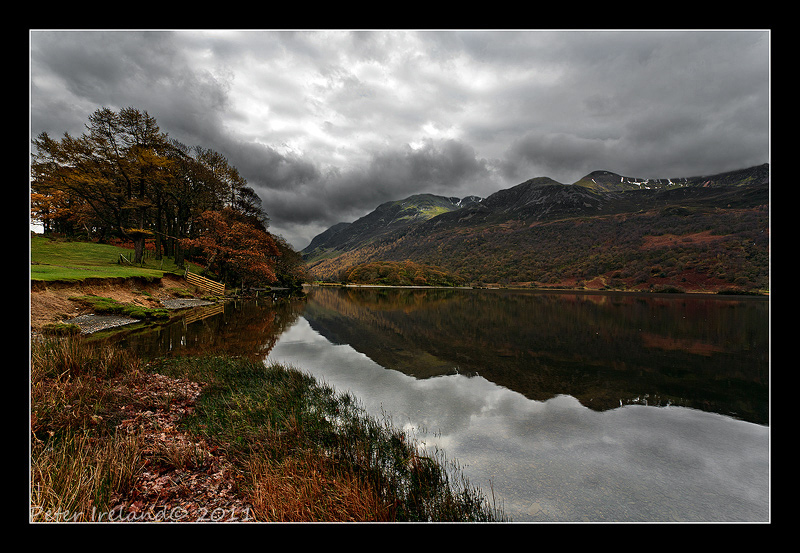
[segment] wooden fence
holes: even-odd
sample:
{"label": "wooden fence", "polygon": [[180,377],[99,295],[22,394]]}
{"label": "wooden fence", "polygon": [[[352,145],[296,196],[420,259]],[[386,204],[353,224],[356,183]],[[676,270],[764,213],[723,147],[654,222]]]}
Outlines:
{"label": "wooden fence", "polygon": [[185,316],[183,321],[185,325],[200,320],[222,313],[224,313],[224,303],[219,303],[211,307],[205,308],[195,308],[190,310]]}
{"label": "wooden fence", "polygon": [[225,285],[221,283],[214,281],[193,273],[190,273],[187,269],[185,277],[189,283],[200,288],[218,295],[224,295],[225,289]]}

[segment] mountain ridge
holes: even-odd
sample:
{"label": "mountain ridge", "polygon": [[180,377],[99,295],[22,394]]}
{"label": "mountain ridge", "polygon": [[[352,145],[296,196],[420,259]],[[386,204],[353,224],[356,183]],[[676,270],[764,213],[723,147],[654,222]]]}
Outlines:
{"label": "mountain ridge", "polygon": [[305,259],[327,257],[331,250],[345,251],[373,241],[404,227],[436,216],[442,213],[460,209],[478,202],[480,198],[476,196],[469,196],[462,198],[421,193],[403,199],[384,202],[371,212],[350,223],[342,222],[334,225],[314,238],[307,247],[301,251]]}
{"label": "mountain ridge", "polygon": [[[751,218],[768,238],[769,164],[704,176],[663,179],[637,179],[606,171],[594,171],[572,184],[562,184],[548,177],[537,177],[479,199],[472,197],[467,202],[429,194],[418,194],[402,200],[385,203],[355,222],[336,225],[317,236],[302,253],[313,276],[318,279],[334,280],[342,269],[367,261],[400,261],[407,259],[458,272],[468,280],[483,282],[501,281],[541,285],[543,279],[550,283],[586,281],[585,258],[598,257],[601,243],[606,254],[613,249],[614,262],[603,262],[604,266],[619,267],[616,273],[623,274],[644,263],[640,251],[641,243],[628,242],[625,251],[612,247],[608,237],[615,234],[614,217],[624,222],[632,236],[650,232],[670,232],[678,236],[690,236],[690,221],[727,237],[737,225],[736,216]],[[748,276],[738,280],[741,285],[765,288],[763,252],[758,252],[758,268],[753,268],[752,257],[739,252],[728,263],[741,266],[744,262]],[[548,266],[546,252],[564,248],[563,240],[572,241],[569,260],[555,260]],[[590,221],[596,227],[595,238],[578,228]],[[737,235],[763,243],[740,228]],[[543,234],[557,227],[561,229],[561,237]],[[596,271],[595,277],[606,283],[609,277]],[[680,225],[669,217],[684,216]],[[571,265],[575,270],[563,267],[556,267],[557,263]],[[650,229],[657,218],[660,230]],[[502,270],[503,259],[507,260],[508,270]],[[482,255],[478,243],[486,246]],[[725,278],[715,284],[723,287]],[[693,240],[685,238],[684,246]]]}

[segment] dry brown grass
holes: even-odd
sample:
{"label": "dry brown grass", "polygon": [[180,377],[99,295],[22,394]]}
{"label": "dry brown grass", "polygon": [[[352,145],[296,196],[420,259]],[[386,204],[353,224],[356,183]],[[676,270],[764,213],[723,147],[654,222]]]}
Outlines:
{"label": "dry brown grass", "polygon": [[332,462],[312,453],[306,453],[299,456],[291,457],[277,463],[265,458],[253,459],[247,468],[251,481],[249,498],[253,507],[253,514],[257,520],[272,522],[302,522],[306,521],[329,522],[389,522],[394,520],[394,509],[379,498],[373,486],[366,485],[353,475],[337,469]]}
{"label": "dry brown grass", "polygon": [[143,466],[142,446],[138,436],[119,433],[111,437],[97,438],[87,434],[74,434],[68,439],[49,443],[35,442],[32,447],[31,470],[31,522],[74,522],[97,521],[103,512],[108,517],[108,506],[114,495],[130,488]]}
{"label": "dry brown grass", "polygon": [[340,395],[298,370],[235,358],[218,356],[164,359],[158,367],[168,373],[153,372],[125,350],[81,346],[79,340],[63,339],[37,344],[32,353],[31,382],[31,521],[191,521],[326,522],[453,521],[496,520],[477,490],[463,493],[461,485],[450,488],[449,471],[435,462],[417,463],[416,447],[386,421],[371,420],[350,395]]}
{"label": "dry brown grass", "polygon": [[[139,359],[122,349],[82,347],[77,340],[63,339],[34,344],[31,357],[30,522],[99,522],[113,520],[155,520],[194,521],[215,511],[242,518],[246,515],[246,505],[236,494],[236,476],[222,456],[212,454],[205,444],[180,431],[176,425],[192,408],[201,388],[196,382],[144,372]],[[180,518],[169,515],[179,512]]]}

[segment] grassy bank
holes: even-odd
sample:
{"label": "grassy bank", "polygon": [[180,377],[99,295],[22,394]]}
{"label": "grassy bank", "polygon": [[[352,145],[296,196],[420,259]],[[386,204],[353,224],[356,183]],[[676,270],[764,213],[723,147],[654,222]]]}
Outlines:
{"label": "grassy bank", "polygon": [[[142,265],[128,263],[132,258],[133,250],[117,246],[88,242],[51,239],[42,235],[32,235],[30,243],[31,280],[54,281],[78,281],[88,278],[128,278],[132,277],[153,278],[160,278],[166,273],[184,274],[185,270],[177,267],[173,259],[165,257],[161,260],[148,257]],[[187,264],[193,272],[199,272],[200,268],[191,264]]]}
{"label": "grassy bank", "polygon": [[[76,339],[59,339],[33,344],[31,375],[31,519],[35,521],[62,520],[131,520],[160,513],[222,513],[253,521],[502,521],[506,517],[478,490],[471,487],[456,465],[438,451],[424,452],[412,438],[383,421],[368,416],[353,396],[339,393],[297,369],[231,357],[192,357],[161,359],[146,364],[127,351],[93,347]],[[207,487],[187,487],[203,480]],[[144,421],[155,420],[146,432]],[[184,486],[178,494],[176,481]]]}

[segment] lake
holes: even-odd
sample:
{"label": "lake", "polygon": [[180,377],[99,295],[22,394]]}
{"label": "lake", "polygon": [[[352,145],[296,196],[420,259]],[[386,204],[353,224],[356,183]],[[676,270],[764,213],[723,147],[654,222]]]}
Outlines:
{"label": "lake", "polygon": [[359,398],[367,411],[413,433],[426,448],[443,452],[460,466],[470,482],[495,501],[514,522],[766,522],[770,520],[770,348],[768,299],[754,297],[438,289],[340,288],[313,287],[304,301],[265,297],[192,312],[191,318],[149,332],[131,332],[122,339],[145,353],[224,351],[291,365]]}

